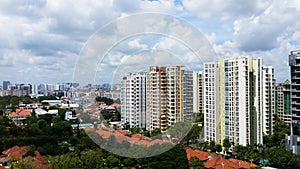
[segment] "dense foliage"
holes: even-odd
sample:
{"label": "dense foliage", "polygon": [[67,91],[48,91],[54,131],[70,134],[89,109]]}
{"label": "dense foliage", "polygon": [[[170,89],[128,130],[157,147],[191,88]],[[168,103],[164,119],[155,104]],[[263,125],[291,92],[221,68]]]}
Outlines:
{"label": "dense foliage", "polygon": [[[270,166],[280,168],[300,168],[300,157],[292,154],[292,152],[285,150],[284,143],[284,135],[290,133],[290,127],[282,121],[275,115],[275,124],[273,134],[264,136],[264,145],[246,145],[248,146],[235,145],[227,139],[222,140],[222,145],[213,141],[204,143],[201,139],[203,120],[203,114],[198,114],[196,120],[196,124],[177,123],[174,127],[169,128],[168,133],[172,138],[178,139],[178,143],[182,146],[176,146],[170,150],[160,155],[152,157],[139,159],[137,158],[129,158],[117,156],[99,147],[84,131],[77,128],[72,129],[71,123],[77,124],[77,121],[65,121],[64,117],[66,110],[58,108],[60,113],[56,116],[46,115],[36,118],[33,110],[32,116],[24,120],[25,127],[16,126],[9,118],[5,117],[0,118],[0,151],[11,147],[17,145],[21,146],[26,145],[30,145],[30,151],[26,155],[33,155],[33,150],[38,150],[43,155],[47,155],[50,162],[48,168],[111,168],[203,168],[203,162],[193,158],[188,162],[185,151],[183,146],[192,146],[194,148],[201,149],[206,151],[217,152],[225,151],[231,157],[255,163],[261,166]],[[11,111],[21,103],[30,103],[39,102],[45,99],[56,99],[56,96],[37,98],[8,96],[6,97],[0,97],[0,115],[4,115],[7,110]],[[148,136],[158,136],[162,134],[159,129],[155,130],[150,133],[141,128],[130,128],[128,124],[127,128],[133,133],[139,133]],[[26,162],[15,163],[13,167],[18,168],[31,168],[37,164]],[[101,114],[107,120],[117,120],[119,117],[119,111],[113,116],[104,110]],[[106,147],[123,147],[111,145],[114,144],[120,144],[111,136]],[[142,152],[143,146],[136,146],[129,150],[133,153]],[[98,101],[103,101],[108,105],[114,102],[110,99],[98,97]],[[82,113],[82,118],[90,119],[86,113]],[[164,148],[163,146],[155,145],[160,149]],[[129,143],[124,143],[123,146],[129,146]],[[179,130],[188,132],[178,132]]]}
{"label": "dense foliage", "polygon": [[98,96],[97,98],[96,96],[96,101],[99,102],[103,102],[107,105],[110,105],[114,103],[114,100],[109,98],[103,97]]}
{"label": "dense foliage", "polygon": [[[189,168],[189,165],[184,148],[180,146],[176,146],[164,153],[156,156],[140,159],[135,159],[117,156],[101,148],[87,135],[85,131],[76,127],[72,129],[71,125],[72,123],[77,124],[77,121],[69,121],[63,120],[66,110],[55,107],[60,111],[57,116],[45,115],[36,118],[34,111],[30,117],[22,121],[24,125],[22,126],[16,126],[12,121],[12,120],[4,116],[0,119],[0,151],[10,148],[16,145],[22,146],[26,145],[30,145],[30,150],[25,156],[34,156],[34,150],[38,150],[43,155],[47,155],[49,162],[48,167],[53,169],[57,168],[61,169],[78,168],[155,168]],[[13,163],[13,168],[34,168],[39,166],[34,162],[26,161],[22,161],[17,163]],[[107,146],[113,148],[112,144],[118,144],[115,139],[116,138],[110,137]],[[163,145],[156,145],[153,149],[153,154],[156,148],[157,149],[167,148],[169,146]],[[133,154],[138,150],[144,150],[143,147],[136,146],[131,150]],[[131,130],[136,133],[143,133],[146,132],[138,128]],[[28,97],[30,103],[39,102],[40,100],[33,99]],[[16,99],[19,100],[14,102],[15,106],[19,105],[21,97]],[[3,107],[7,107],[7,103],[5,103]],[[56,99],[54,98],[43,98],[46,99]],[[9,97],[5,98],[9,98],[9,102],[11,101]]]}

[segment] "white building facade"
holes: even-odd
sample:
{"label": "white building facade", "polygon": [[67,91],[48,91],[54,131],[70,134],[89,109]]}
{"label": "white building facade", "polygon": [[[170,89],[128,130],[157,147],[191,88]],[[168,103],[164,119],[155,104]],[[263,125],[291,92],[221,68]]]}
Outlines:
{"label": "white building facade", "polygon": [[[267,125],[271,128],[271,124],[267,123],[263,118],[268,116],[264,112],[270,112],[266,105],[263,110],[264,100],[263,94],[268,94],[264,91],[267,87],[263,85],[263,78],[268,76],[263,74],[264,71],[261,58],[254,59],[251,57],[241,57],[237,58],[220,59],[220,61],[205,63],[203,72],[204,80],[203,91],[204,97],[204,124],[205,138],[208,142],[213,140],[222,145],[222,141],[226,138],[235,143],[244,145],[256,143],[258,144],[262,144],[263,132],[263,127]],[[274,91],[268,93],[274,93]]]}
{"label": "white building facade", "polygon": [[276,112],[275,103],[275,83],[274,72],[274,68],[270,66],[266,67],[263,67],[263,77],[262,81],[263,91],[263,111],[263,132],[265,135],[269,135],[273,133],[273,128],[275,121],[275,110]]}
{"label": "white building facade", "polygon": [[202,71],[198,72],[193,72],[193,92],[194,90],[193,97],[193,112],[196,113],[203,113],[203,75]]}
{"label": "white building facade", "polygon": [[129,123],[130,127],[134,127],[145,128],[146,126],[146,85],[147,79],[146,81],[147,76],[145,72],[142,72],[138,73],[129,73],[125,78],[124,76],[121,85],[121,91],[120,95],[121,99],[121,126],[123,126],[123,128],[126,123]]}

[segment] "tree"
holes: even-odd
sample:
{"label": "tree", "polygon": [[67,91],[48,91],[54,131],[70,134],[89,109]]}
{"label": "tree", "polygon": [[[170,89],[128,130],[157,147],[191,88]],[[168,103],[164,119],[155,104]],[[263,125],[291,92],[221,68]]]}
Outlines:
{"label": "tree", "polygon": [[161,130],[158,128],[156,128],[152,130],[151,133],[151,137],[157,136],[157,135],[161,134]]}
{"label": "tree", "polygon": [[195,121],[195,122],[200,123],[201,123],[203,127],[204,119],[204,113],[198,113],[196,118]]}
{"label": "tree", "polygon": [[119,159],[112,155],[110,155],[110,157],[109,155],[105,161],[104,165],[109,167],[110,168],[119,167],[119,163],[120,163]]}
{"label": "tree", "polygon": [[34,145],[30,145],[28,150],[24,156],[23,157],[23,158],[28,156],[35,157],[35,151],[36,147]]}
{"label": "tree", "polygon": [[215,149],[217,152],[221,152],[222,150],[222,146],[219,144],[218,143],[215,147]]}
{"label": "tree", "polygon": [[98,148],[95,152],[95,150],[89,150],[81,152],[81,158],[80,158],[82,162],[83,165],[82,165],[84,169],[98,168],[102,168],[104,164],[103,158],[104,158],[103,154]]}
{"label": "tree", "polygon": [[210,148],[211,152],[215,152],[216,150],[216,145],[215,141],[212,140],[209,145],[209,150]]}
{"label": "tree", "polygon": [[95,101],[96,100],[98,102],[103,102],[107,105],[110,105],[114,103],[114,101],[112,99],[104,97],[98,97],[100,96],[96,97]]}
{"label": "tree", "polygon": [[189,143],[190,142],[195,143],[196,141],[199,137],[202,130],[202,126],[197,125],[199,124],[194,124],[189,132],[185,138],[185,140],[187,143],[188,145]]}
{"label": "tree", "polygon": [[130,128],[130,132],[133,134],[139,134],[143,131],[142,130],[141,128],[134,127],[136,128]]}
{"label": "tree", "polygon": [[130,129],[130,125],[129,122],[125,122],[124,127],[125,130],[129,130]]}
{"label": "tree", "polygon": [[285,138],[285,134],[289,134],[290,132],[290,127],[283,121],[277,116],[279,115],[274,115],[275,121],[274,120],[273,134],[271,135],[265,135],[263,138],[263,143],[268,147],[279,146],[284,143],[283,142]]}
{"label": "tree", "polygon": [[189,168],[189,165],[185,150],[183,147],[176,145],[176,146],[169,150],[159,155],[152,157],[143,159],[143,161],[141,161],[142,168],[164,169],[175,168],[185,169]]}
{"label": "tree", "polygon": [[[288,151],[283,148],[285,147],[272,147],[267,150],[267,156],[269,160],[269,165],[274,167],[281,168],[298,168],[300,167],[299,164],[295,166],[289,166],[289,162],[294,158],[296,158],[292,153],[291,151]],[[294,163],[293,165],[295,165]]]}
{"label": "tree", "polygon": [[110,112],[106,110],[101,110],[101,114],[103,118],[103,120],[109,120],[112,118],[113,114]]}
{"label": "tree", "polygon": [[189,165],[191,169],[204,169],[204,165],[203,161],[199,160],[198,158],[193,156],[194,157],[191,157],[189,161]]}
{"label": "tree", "polygon": [[225,147],[225,151],[229,151],[228,150],[231,146],[230,140],[227,138],[226,137],[223,141],[223,147]]}
{"label": "tree", "polygon": [[37,122],[39,129],[41,129],[41,130],[48,125],[45,119],[39,119]]}

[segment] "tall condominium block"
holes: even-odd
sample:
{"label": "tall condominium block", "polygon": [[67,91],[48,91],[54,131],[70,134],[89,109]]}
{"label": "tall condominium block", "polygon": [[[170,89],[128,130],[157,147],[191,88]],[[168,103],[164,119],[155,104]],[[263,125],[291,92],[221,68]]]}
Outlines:
{"label": "tall condominium block", "polygon": [[290,92],[290,82],[291,81],[287,80],[283,83],[277,84],[275,86],[275,112],[278,116],[278,117],[289,125],[291,122],[291,111]]}
{"label": "tall condominium block", "polygon": [[219,66],[218,62],[211,62],[209,63],[205,63],[204,66],[204,70],[203,74],[204,80],[203,88],[204,102],[204,135],[206,140],[209,141],[215,141],[220,142],[220,129],[219,131],[220,119],[221,119],[219,109],[219,97],[217,97],[219,94],[218,86],[219,78]]}
{"label": "tall condominium block", "polygon": [[275,83],[274,72],[274,68],[270,66],[265,66],[267,67],[263,67],[263,71],[262,75],[263,75],[262,79],[262,83],[263,91],[262,89],[263,94],[262,95],[263,101],[262,99],[263,108],[262,113],[263,111],[263,132],[265,135],[269,135],[273,133],[273,128],[275,121],[274,122],[275,108]]}
{"label": "tall condominium block", "polygon": [[196,113],[203,113],[203,75],[202,71],[198,72],[194,72],[193,75],[193,92],[194,90],[193,97],[193,112]]}
{"label": "tall condominium block", "polygon": [[292,120],[292,124],[295,125],[299,126],[300,124],[300,50],[291,51],[291,52],[289,56],[289,61],[291,77],[291,110]]}
{"label": "tall condominium block", "polygon": [[146,85],[147,79],[146,81],[147,76],[146,73],[142,72],[140,73],[130,73],[125,77],[123,77],[123,79],[121,83],[121,92],[120,96],[121,104],[121,125],[123,126],[127,123],[129,123],[130,127],[134,127],[145,128],[146,126]]}
{"label": "tall condominium block", "polygon": [[[268,74],[263,74],[263,72],[270,72],[263,69],[262,58],[254,59],[251,57],[240,57],[238,58],[231,58],[221,59],[220,61],[205,63],[204,66],[203,76],[204,80],[203,92],[204,96],[204,134],[207,141],[213,140],[220,144],[226,138],[235,143],[245,145],[255,143],[262,143],[264,120],[265,113],[270,112],[267,106],[263,109],[264,102],[263,97],[264,90],[263,79]],[[267,80],[268,82],[273,80],[271,75],[271,80]],[[269,126],[269,123],[264,124]]]}
{"label": "tall condominium block", "polygon": [[181,65],[177,65],[175,66],[153,66],[149,67],[148,71],[147,80],[147,98],[146,119],[147,129],[152,130],[158,128],[164,131],[170,126],[171,126],[178,122],[187,120],[191,120],[193,116],[193,72],[183,69]]}
{"label": "tall condominium block", "polygon": [[167,84],[166,71],[166,67],[152,66],[148,68],[147,77],[147,85],[146,106],[146,127],[148,130],[152,130],[156,128],[160,128],[162,130],[166,130],[167,128]]}

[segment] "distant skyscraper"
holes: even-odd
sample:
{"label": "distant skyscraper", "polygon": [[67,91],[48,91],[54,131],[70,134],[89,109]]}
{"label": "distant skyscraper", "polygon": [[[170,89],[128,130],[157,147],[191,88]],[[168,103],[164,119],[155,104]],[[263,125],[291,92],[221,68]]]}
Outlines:
{"label": "distant skyscraper", "polygon": [[293,125],[300,125],[300,50],[291,51],[291,52],[289,56],[289,61],[291,77],[291,109],[292,121]]}
{"label": "distant skyscraper", "polygon": [[180,122],[187,120],[192,120],[193,114],[193,72],[183,69],[181,65],[176,66],[153,66],[149,67],[147,77],[147,106],[146,121],[147,129],[152,130],[158,128],[164,131],[170,126],[174,125],[175,123]]}
{"label": "distant skyscraper", "polygon": [[9,84],[10,86],[10,81],[3,81],[3,90],[8,90]]}
{"label": "distant skyscraper", "polygon": [[134,127],[145,128],[146,126],[146,77],[147,77],[146,73],[129,73],[125,78],[124,76],[121,85],[121,125],[123,126],[128,122],[130,126],[130,127]]}
{"label": "distant skyscraper", "polygon": [[[264,117],[268,117],[265,113],[269,114],[271,106],[263,108],[264,103],[267,105],[264,101],[263,93],[268,93],[264,91],[273,81],[273,72],[271,68],[264,70],[261,58],[255,59],[251,57],[243,57],[239,58],[235,58],[221,59],[220,61],[205,63],[204,66],[203,76],[204,80],[203,92],[204,96],[204,121],[205,139],[209,141],[213,140],[218,143],[222,143],[223,139],[227,138],[233,142],[244,145],[256,143],[262,143],[263,131],[263,127],[271,125]],[[265,80],[267,86],[262,85],[264,76]],[[272,91],[267,91],[270,93],[275,93]]]}
{"label": "distant skyscraper", "polygon": [[291,122],[291,110],[290,93],[290,82],[291,81],[287,80],[285,82],[280,84],[276,84],[275,89],[275,113],[278,115],[280,119],[284,121],[289,125]]}

